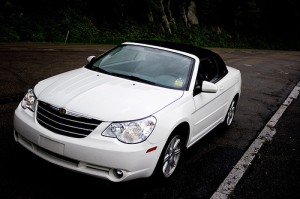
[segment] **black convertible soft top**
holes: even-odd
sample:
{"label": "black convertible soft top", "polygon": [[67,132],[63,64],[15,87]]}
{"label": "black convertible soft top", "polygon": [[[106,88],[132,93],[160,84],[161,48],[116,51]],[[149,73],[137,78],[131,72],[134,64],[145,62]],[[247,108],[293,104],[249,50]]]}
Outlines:
{"label": "black convertible soft top", "polygon": [[207,57],[212,57],[216,60],[219,70],[219,71],[222,75],[223,76],[227,74],[228,72],[226,65],[224,61],[219,54],[216,53],[208,49],[192,45],[183,43],[179,43],[167,41],[155,40],[141,40],[137,41],[133,41],[136,43],[146,44],[156,46],[173,49],[191,54],[192,54],[198,57],[199,59],[200,60]]}
{"label": "black convertible soft top", "polygon": [[167,41],[153,40],[137,40],[139,41],[134,41],[132,42],[145,44],[157,46],[168,48],[184,52],[192,54],[196,56],[200,59],[201,59],[208,56],[215,55],[216,55],[216,53],[208,49],[188,44],[182,43],[171,42]]}

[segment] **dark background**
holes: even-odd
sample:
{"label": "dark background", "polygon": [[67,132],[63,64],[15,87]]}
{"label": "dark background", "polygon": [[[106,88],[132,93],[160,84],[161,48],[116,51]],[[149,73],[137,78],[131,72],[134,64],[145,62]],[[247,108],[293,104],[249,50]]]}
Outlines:
{"label": "dark background", "polygon": [[186,0],[106,0],[102,1],[90,0],[0,0],[0,42],[18,42],[22,41],[41,42],[80,43],[104,43],[114,44],[128,40],[139,39],[152,39],[169,40],[194,44],[199,46],[214,47],[255,48],[293,50],[300,50],[299,30],[300,12],[300,1],[292,0]]}

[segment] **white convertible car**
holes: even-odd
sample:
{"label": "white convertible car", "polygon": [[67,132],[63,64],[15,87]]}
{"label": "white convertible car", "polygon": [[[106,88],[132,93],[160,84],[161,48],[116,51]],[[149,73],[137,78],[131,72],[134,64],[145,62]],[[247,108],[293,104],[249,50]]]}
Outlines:
{"label": "white convertible car", "polygon": [[125,181],[153,176],[163,179],[171,177],[176,169],[183,151],[191,146],[217,126],[222,125],[224,129],[232,124],[236,108],[241,92],[241,76],[240,71],[226,65],[220,56],[210,50],[183,44],[159,41],[136,41],[123,43],[97,57],[91,56],[87,58],[88,63],[80,68],[57,75],[41,81],[28,91],[15,111],[14,120],[14,137],[16,141],[33,153],[50,162],[65,168],[106,179],[115,182]]}

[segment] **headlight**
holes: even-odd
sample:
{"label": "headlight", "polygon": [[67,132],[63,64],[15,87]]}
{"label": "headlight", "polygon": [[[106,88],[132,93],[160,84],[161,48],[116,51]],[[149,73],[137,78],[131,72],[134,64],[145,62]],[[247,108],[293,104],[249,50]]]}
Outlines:
{"label": "headlight", "polygon": [[133,143],[138,143],[142,142],[147,139],[152,132],[155,126],[156,122],[156,121],[155,117],[151,117],[140,120],[125,122],[112,123],[109,126],[102,134],[104,136],[117,138],[119,141],[132,144]]}
{"label": "headlight", "polygon": [[21,105],[24,109],[28,108],[29,109],[32,111],[36,111],[34,110],[35,108],[36,99],[33,89],[29,89],[26,94],[22,100]]}

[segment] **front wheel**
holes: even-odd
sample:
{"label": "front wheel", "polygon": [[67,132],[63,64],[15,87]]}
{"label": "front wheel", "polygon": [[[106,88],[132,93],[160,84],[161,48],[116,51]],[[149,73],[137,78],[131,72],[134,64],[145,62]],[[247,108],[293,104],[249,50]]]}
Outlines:
{"label": "front wheel", "polygon": [[182,148],[183,144],[182,136],[178,134],[175,134],[169,139],[163,151],[159,160],[159,162],[156,169],[156,173],[157,177],[162,178],[169,178],[174,172],[178,165],[180,157],[182,152]]}

